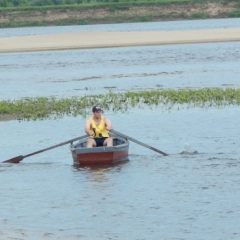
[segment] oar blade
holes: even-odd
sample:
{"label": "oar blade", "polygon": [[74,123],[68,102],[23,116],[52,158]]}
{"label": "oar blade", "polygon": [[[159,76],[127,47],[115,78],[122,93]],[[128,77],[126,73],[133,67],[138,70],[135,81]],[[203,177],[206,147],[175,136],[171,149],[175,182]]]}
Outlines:
{"label": "oar blade", "polygon": [[18,163],[24,159],[25,158],[21,155],[16,157],[15,157],[5,161],[2,162],[4,163]]}

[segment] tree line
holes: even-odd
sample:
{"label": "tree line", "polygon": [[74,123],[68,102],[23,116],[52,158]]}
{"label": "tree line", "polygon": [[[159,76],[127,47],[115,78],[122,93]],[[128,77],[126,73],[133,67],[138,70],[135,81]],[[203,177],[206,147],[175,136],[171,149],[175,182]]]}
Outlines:
{"label": "tree line", "polygon": [[121,2],[121,0],[0,0],[0,7],[4,8],[11,7],[20,7],[43,6],[70,5],[86,3],[94,3],[101,2],[105,3],[110,2]]}

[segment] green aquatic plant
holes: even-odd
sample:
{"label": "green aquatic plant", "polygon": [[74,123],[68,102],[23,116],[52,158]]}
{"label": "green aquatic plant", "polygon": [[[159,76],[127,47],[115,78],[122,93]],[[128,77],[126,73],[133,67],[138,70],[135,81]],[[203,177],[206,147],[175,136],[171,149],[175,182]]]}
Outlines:
{"label": "green aquatic plant", "polygon": [[114,111],[126,111],[131,108],[139,107],[140,108],[161,106],[161,109],[171,110],[175,105],[179,109],[184,106],[188,108],[195,107],[205,108],[212,107],[220,107],[228,105],[240,105],[240,89],[205,88],[196,90],[192,89],[174,90],[157,90],[137,92],[116,93],[110,92],[106,94],[96,95],[90,95],[82,97],[75,97],[64,99],[58,99],[54,97],[50,97],[26,98],[18,100],[10,100],[0,101],[0,115],[9,115],[14,116],[15,119],[24,120],[24,119],[31,120],[53,118],[57,118],[65,116],[85,116],[90,113],[91,107],[96,104],[102,105],[103,109]]}

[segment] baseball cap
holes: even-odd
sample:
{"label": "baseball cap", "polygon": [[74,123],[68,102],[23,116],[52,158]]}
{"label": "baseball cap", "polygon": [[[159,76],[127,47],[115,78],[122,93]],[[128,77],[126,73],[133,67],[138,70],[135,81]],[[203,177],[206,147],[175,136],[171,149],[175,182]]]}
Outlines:
{"label": "baseball cap", "polygon": [[92,112],[95,112],[102,111],[101,107],[97,106],[95,106],[92,108]]}

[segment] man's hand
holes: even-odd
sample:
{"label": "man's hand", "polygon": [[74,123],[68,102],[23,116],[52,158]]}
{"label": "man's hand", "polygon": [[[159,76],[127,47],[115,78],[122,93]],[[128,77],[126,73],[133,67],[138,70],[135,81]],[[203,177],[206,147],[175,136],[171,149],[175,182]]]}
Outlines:
{"label": "man's hand", "polygon": [[106,130],[109,131],[110,131],[114,128],[106,126]]}
{"label": "man's hand", "polygon": [[95,136],[95,133],[92,131],[90,130],[86,133],[90,136]]}

